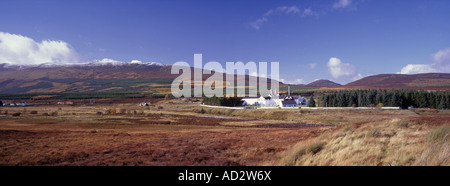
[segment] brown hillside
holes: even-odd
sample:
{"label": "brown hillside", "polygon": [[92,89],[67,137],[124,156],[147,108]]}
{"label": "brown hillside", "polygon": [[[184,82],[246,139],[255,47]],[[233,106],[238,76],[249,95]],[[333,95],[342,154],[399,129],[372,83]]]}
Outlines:
{"label": "brown hillside", "polygon": [[328,80],[318,80],[316,81],[315,81],[306,85],[308,87],[334,87],[341,86],[341,85],[332,81]]}
{"label": "brown hillside", "polygon": [[377,75],[366,77],[356,81],[349,83],[344,86],[347,88],[403,88],[426,89],[446,89],[450,88],[450,74],[446,73],[428,73],[426,74],[416,74],[412,75],[396,74],[385,74]]}
{"label": "brown hillside", "polygon": [[[112,65],[85,65],[41,67],[30,67],[26,68],[12,67],[5,67],[0,64],[0,93],[46,93],[69,92],[85,92],[120,91],[126,92],[130,91],[147,92],[167,94],[170,92],[171,83],[180,74],[171,74],[172,65],[152,65],[134,64]],[[238,79],[243,79],[247,84],[249,80],[249,75],[235,75],[234,77],[236,84]],[[204,82],[212,75],[204,74],[202,78]],[[191,68],[191,74],[194,78],[193,68]],[[270,84],[271,80],[269,78],[266,83]],[[223,74],[223,80],[226,80],[226,76]]]}
{"label": "brown hillside", "polygon": [[65,66],[43,67],[33,67],[21,69],[17,68],[4,68],[0,67],[0,79],[30,80],[34,80],[43,78],[54,79],[66,79],[70,78],[87,79],[142,79],[163,78],[176,77],[176,75],[170,75],[171,66],[146,65],[132,64],[128,65],[122,65],[118,66],[112,65],[88,66]]}

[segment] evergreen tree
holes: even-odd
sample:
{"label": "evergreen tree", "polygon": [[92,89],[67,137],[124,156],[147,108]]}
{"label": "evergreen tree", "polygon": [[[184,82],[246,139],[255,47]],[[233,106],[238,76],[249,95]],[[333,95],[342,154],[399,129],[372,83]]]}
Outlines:
{"label": "evergreen tree", "polygon": [[325,95],[326,94],[322,94],[319,99],[319,105],[323,107],[325,107],[326,103],[325,105],[325,97],[324,99]]}
{"label": "evergreen tree", "polygon": [[345,107],[347,106],[345,97],[344,92],[343,94],[342,92],[338,94],[337,99],[337,106],[340,107]]}
{"label": "evergreen tree", "polygon": [[204,112],[206,111],[202,108],[200,112],[202,114],[206,113]]}
{"label": "evergreen tree", "polygon": [[446,107],[446,102],[444,97],[441,97],[441,99],[438,106],[438,109],[445,109]]}
{"label": "evergreen tree", "polygon": [[429,105],[427,106],[430,108],[436,108],[435,97],[434,98],[434,94],[433,92],[429,94],[428,93],[427,97]]}
{"label": "evergreen tree", "polygon": [[330,106],[329,95],[327,94],[325,95],[324,96],[324,101],[323,99],[324,105],[326,107]]}
{"label": "evergreen tree", "polygon": [[373,98],[374,94],[373,96],[372,91],[368,91],[366,94],[365,99],[365,106],[371,106],[369,105],[373,104],[373,100],[372,102]]}
{"label": "evergreen tree", "polygon": [[450,97],[448,93],[446,94],[445,95],[445,107],[446,109],[450,109],[450,103],[449,105]]}
{"label": "evergreen tree", "polygon": [[389,105],[393,107],[395,107],[399,106],[399,95],[395,92],[394,92],[391,97],[391,100]]}
{"label": "evergreen tree", "polygon": [[348,100],[349,104],[348,105],[349,107],[358,106],[357,103],[358,105],[358,98],[356,92],[352,91],[350,94],[349,101]]}
{"label": "evergreen tree", "polygon": [[382,94],[380,89],[378,89],[376,93],[375,100],[375,104],[383,103],[382,102]]}
{"label": "evergreen tree", "polygon": [[383,93],[382,98],[382,102],[383,106],[390,106],[390,97],[388,93],[388,91],[384,90]]}
{"label": "evergreen tree", "polygon": [[421,91],[419,95],[419,107],[422,108],[428,108],[428,103],[427,96],[425,92],[426,91]]}
{"label": "evergreen tree", "polygon": [[314,99],[313,96],[311,96],[308,103],[308,107],[316,107],[316,104]]}
{"label": "evergreen tree", "polygon": [[411,91],[402,91],[402,95],[400,97],[401,101],[401,105],[400,105],[403,109],[407,109],[409,107],[413,105],[413,103],[411,97]]}
{"label": "evergreen tree", "polygon": [[434,97],[435,99],[436,108],[438,108],[440,104],[441,99],[440,94],[436,93]]}

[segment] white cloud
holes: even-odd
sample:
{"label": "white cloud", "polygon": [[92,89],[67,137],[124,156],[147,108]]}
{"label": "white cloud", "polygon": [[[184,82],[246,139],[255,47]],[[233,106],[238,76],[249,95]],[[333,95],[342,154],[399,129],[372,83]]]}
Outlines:
{"label": "white cloud", "polygon": [[[261,18],[257,19],[256,20],[249,23],[249,26],[257,30],[259,30],[264,23],[268,22],[270,17],[276,15],[299,15],[299,17],[319,16],[320,15],[325,14],[331,10],[327,9],[324,9],[316,8],[320,10],[317,10],[313,11],[314,10],[310,7],[306,8],[300,8],[296,6],[280,6],[273,9],[268,10]],[[357,3],[358,4],[362,2],[363,1],[341,0],[335,0],[335,1],[332,5],[331,3],[332,9],[345,9],[356,10]]]}
{"label": "white cloud", "polygon": [[345,8],[351,5],[352,4],[352,0],[339,0],[333,4],[333,8],[337,9],[341,8]]}
{"label": "white cloud", "polygon": [[0,63],[5,63],[11,65],[29,65],[52,64],[73,64],[79,62],[79,57],[77,53],[72,48],[69,44],[63,41],[43,40],[45,41],[37,42],[32,39],[25,36],[0,32]]}
{"label": "white cloud", "polygon": [[433,56],[434,64],[440,66],[444,66],[446,67],[450,65],[450,48],[446,48],[446,49],[441,50],[434,54]]}
{"label": "white cloud", "polygon": [[309,64],[309,68],[311,69],[315,69],[317,65],[317,63],[311,63],[313,64]]}
{"label": "white cloud", "polygon": [[293,80],[280,79],[280,82],[282,82],[286,84],[305,84],[305,80],[303,79],[296,79],[292,81]]}
{"label": "white cloud", "polygon": [[264,16],[254,21],[249,23],[250,27],[255,28],[253,29],[259,30],[263,24],[269,20],[269,17],[276,15],[301,15],[302,17],[314,15],[312,14],[314,13],[311,8],[304,9],[302,14],[301,9],[295,6],[279,6],[281,7],[276,7],[278,8],[268,10],[264,15]]}
{"label": "white cloud", "polygon": [[279,12],[287,14],[296,14],[300,13],[300,9],[295,6],[288,7],[286,6],[280,6],[282,7],[277,7],[276,10],[276,12]]}
{"label": "white cloud", "polygon": [[257,30],[259,30],[263,23],[266,22],[267,22],[267,18],[265,17],[262,18],[257,20],[253,22],[249,23],[249,25],[253,28]]}
{"label": "white cloud", "polygon": [[314,14],[314,13],[311,8],[307,8],[306,10],[305,8],[302,14],[302,17],[311,16]]}
{"label": "white cloud", "polygon": [[333,57],[334,58],[330,58],[328,63],[327,65],[329,73],[331,74],[334,79],[341,80],[354,80],[359,79],[363,77],[361,74],[357,73],[356,67],[355,66],[348,63],[342,63],[340,59]]}
{"label": "white cloud", "polygon": [[408,64],[407,66],[403,67],[399,73],[397,74],[411,74],[426,73],[434,72],[438,71],[430,66],[432,65],[420,64]]}
{"label": "white cloud", "polygon": [[302,79],[296,79],[295,82],[297,84],[303,84],[306,82]]}
{"label": "white cloud", "polygon": [[450,48],[446,48],[446,49],[441,50],[432,55],[433,60],[433,64],[409,64],[402,68],[400,72],[397,72],[397,74],[410,74],[427,73],[431,73],[435,72],[435,73],[439,72],[446,73],[450,73]]}

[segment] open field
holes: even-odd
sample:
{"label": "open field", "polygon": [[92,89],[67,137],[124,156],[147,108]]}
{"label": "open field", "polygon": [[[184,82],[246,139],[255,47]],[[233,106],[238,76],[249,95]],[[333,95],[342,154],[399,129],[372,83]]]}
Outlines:
{"label": "open field", "polygon": [[[180,99],[155,102],[153,106],[139,107],[134,103],[128,103],[124,100],[117,104],[62,106],[55,105],[23,107],[0,107],[0,165],[7,165],[449,165],[450,148],[449,144],[450,112],[433,110],[416,111],[400,110],[334,110],[330,111],[316,110],[236,110],[209,108],[203,108],[204,114],[200,114],[202,107],[195,103]],[[20,112],[20,116],[12,115]]]}

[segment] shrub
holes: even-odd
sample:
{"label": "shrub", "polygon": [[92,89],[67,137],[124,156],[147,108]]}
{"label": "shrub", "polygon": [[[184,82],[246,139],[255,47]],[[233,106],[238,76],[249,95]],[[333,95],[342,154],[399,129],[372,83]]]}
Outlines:
{"label": "shrub", "polygon": [[369,136],[372,137],[381,137],[382,135],[382,131],[379,129],[373,129],[369,132]]}
{"label": "shrub", "polygon": [[30,114],[38,114],[38,111],[31,111]]}
{"label": "shrub", "polygon": [[161,110],[165,107],[161,106],[156,107],[159,109],[157,110]]}
{"label": "shrub", "polygon": [[116,109],[114,106],[113,108],[107,109],[105,112],[105,114],[111,115],[115,115],[116,113]]}
{"label": "shrub", "polygon": [[297,159],[304,155],[308,153],[316,154],[321,151],[326,144],[325,142],[319,141],[315,141],[313,142],[308,144],[300,147],[297,151],[296,154],[295,159]]}
{"label": "shrub", "polygon": [[409,121],[400,121],[395,124],[396,126],[408,128],[409,123],[407,122]]}
{"label": "shrub", "polygon": [[382,103],[378,103],[376,107],[378,108],[382,108],[383,106],[383,104]]}
{"label": "shrub", "polygon": [[309,145],[307,150],[312,153],[315,154],[321,151],[326,143],[324,142],[316,142],[314,143],[313,143]]}
{"label": "shrub", "polygon": [[125,114],[127,110],[123,108],[119,110],[120,114]]}
{"label": "shrub", "polygon": [[200,111],[201,114],[204,114],[205,112],[206,111],[202,108]]}
{"label": "shrub", "polygon": [[314,96],[311,96],[309,102],[308,103],[308,107],[316,107],[316,103],[313,97]]}
{"label": "shrub", "polygon": [[47,113],[43,113],[42,116],[49,116],[49,114]]}
{"label": "shrub", "polygon": [[96,112],[97,115],[102,115],[102,112]]}
{"label": "shrub", "polygon": [[12,114],[13,117],[17,117],[21,115],[21,113],[20,112]]}

